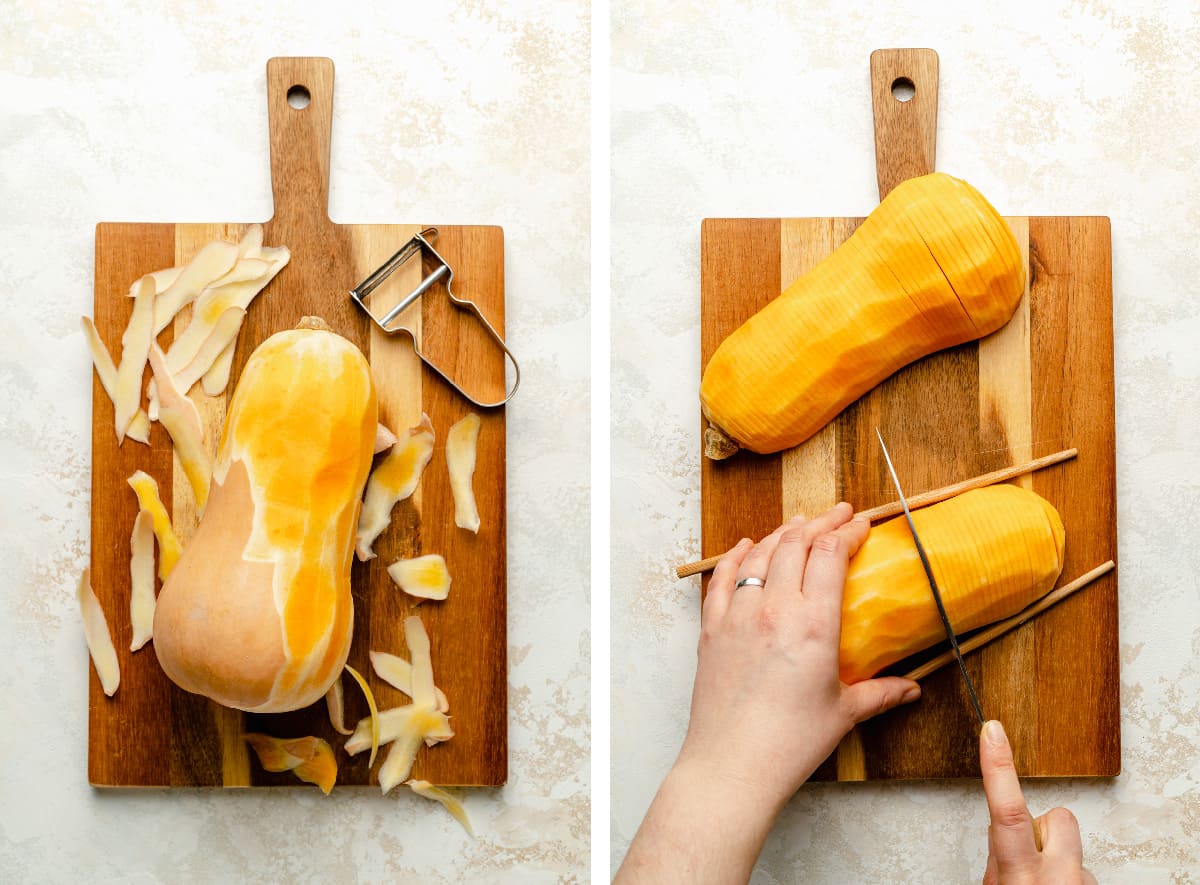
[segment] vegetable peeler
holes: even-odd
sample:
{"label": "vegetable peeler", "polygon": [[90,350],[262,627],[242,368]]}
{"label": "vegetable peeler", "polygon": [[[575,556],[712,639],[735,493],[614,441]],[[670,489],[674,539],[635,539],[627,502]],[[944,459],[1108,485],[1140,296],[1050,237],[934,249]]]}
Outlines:
{"label": "vegetable peeler", "polygon": [[[503,339],[487,319],[474,301],[458,297],[452,292],[453,271],[450,265],[434,248],[433,243],[438,234],[437,228],[429,227],[416,234],[381,266],[349,292],[350,297],[364,310],[384,333],[389,335],[402,331],[407,333],[413,342],[414,351],[421,361],[466,399],[480,408],[494,408],[506,404],[515,394],[520,382],[519,365]],[[444,280],[446,292],[452,304],[457,308],[470,311],[484,327],[513,367],[513,382],[511,388],[507,388],[503,399],[493,402],[483,402],[472,396],[423,354],[414,331],[396,320],[413,303],[441,280]],[[381,317],[374,314],[366,302],[367,297],[395,271],[413,258],[423,262],[427,255],[436,266],[416,287]]]}

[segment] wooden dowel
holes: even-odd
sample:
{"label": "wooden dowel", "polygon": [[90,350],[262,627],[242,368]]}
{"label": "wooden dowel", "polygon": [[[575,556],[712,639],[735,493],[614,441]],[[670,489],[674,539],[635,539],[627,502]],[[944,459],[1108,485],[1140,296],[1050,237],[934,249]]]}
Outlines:
{"label": "wooden dowel", "polygon": [[[1093,581],[1114,569],[1116,564],[1111,560],[1046,595],[1017,614],[960,643],[960,650],[964,655],[989,643],[1033,618]],[[955,661],[954,652],[948,651],[905,674],[905,678],[918,680]]]}
{"label": "wooden dowel", "polygon": [[[1071,448],[1018,465],[1008,467],[937,489],[912,496],[908,499],[910,509],[915,509],[942,501],[971,490],[1003,482],[1076,457],[1079,450]],[[679,579],[713,570],[720,558],[719,554],[699,561],[678,566],[675,571]],[[856,515],[865,517],[874,522],[893,517],[904,512],[899,500],[876,507],[862,511]]]}

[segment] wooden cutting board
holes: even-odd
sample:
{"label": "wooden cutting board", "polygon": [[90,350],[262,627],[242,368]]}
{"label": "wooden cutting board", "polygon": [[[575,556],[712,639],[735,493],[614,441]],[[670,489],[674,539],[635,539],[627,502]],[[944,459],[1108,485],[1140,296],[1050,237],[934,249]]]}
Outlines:
{"label": "wooden cutting board", "polygon": [[[292,260],[254,302],[247,315],[234,362],[233,383],[252,350],[272,333],[293,327],[302,315],[319,315],[368,355],[378,390],[381,421],[400,434],[428,413],[438,435],[437,448],[414,497],[394,508],[391,526],[374,545],[379,558],[352,567],[355,628],[349,663],[368,678],[382,710],[405,703],[404,696],[373,676],[367,655],[372,649],[408,656],[401,623],[410,612],[420,615],[430,636],[436,682],[449,698],[455,738],[419,754],[412,776],[440,784],[503,785],[507,776],[505,410],[483,410],[474,485],[483,526],[477,536],[455,527],[444,453],[445,433],[473,407],[418,361],[409,338],[383,335],[346,294],[426,225],[335,225],[327,214],[334,64],[322,58],[273,58],[267,63],[267,79],[274,217],[264,224],[266,245],[288,245]],[[264,773],[238,736],[250,730],[285,737],[319,735],[338,749],[345,739],[331,729],[324,702],[291,714],[243,715],[178,689],[163,675],[151,644],[131,655],[129,539],[138,504],[125,479],[140,468],[153,475],[185,546],[196,524],[191,493],[161,425],[154,424],[149,448],[129,440],[117,447],[112,406],[97,379],[93,381],[92,580],[113,632],[121,669],[121,685],[114,698],[105,698],[94,672],[90,675],[89,780],[96,786],[274,786],[300,783],[290,774]],[[144,273],[184,263],[211,239],[238,240],[246,225],[102,223],[96,229],[95,323],[115,357],[132,308],[127,288]],[[505,381],[504,358],[471,315],[450,306],[444,285],[438,284],[408,309],[427,356],[484,402],[501,399]],[[437,248],[455,270],[455,292],[476,302],[503,335],[504,318],[503,234],[499,227],[441,225]],[[443,554],[454,581],[449,600],[416,605],[391,582],[385,567],[399,558],[426,553]],[[379,313],[415,287],[423,274],[418,262],[408,262],[371,299]],[[209,447],[215,450],[233,382],[224,396],[209,399],[197,385],[193,394],[207,422]],[[338,750],[338,784],[375,784],[364,753],[351,758]],[[368,714],[360,690],[344,676],[347,724]],[[310,104],[299,110],[287,102],[298,86],[307,91]],[[159,337],[164,348],[188,320],[183,315]]]}
{"label": "wooden cutting board", "polygon": [[[1079,448],[1079,458],[1020,480],[1058,508],[1066,526],[1066,559],[1060,585],[1116,556],[1114,397],[1110,224],[1106,217],[1020,217],[1007,218],[1027,261],[1029,288],[1012,321],[988,338],[930,355],[900,371],[844,411],[830,425],[800,447],[767,457],[743,452],[722,463],[701,458],[703,556],[719,555],[744,536],[760,538],[795,513],[818,513],[845,499],[861,510],[895,499],[873,428],[880,427],[909,495],[1071,447]],[[1112,572],[1042,615],[966,659],[986,716],[1003,720],[1013,744],[1021,776],[1115,776],[1120,770],[1119,679],[1116,572]],[[702,228],[702,364],[729,333],[850,236],[862,218],[802,218],[798,219],[705,219]],[[850,734],[813,777],[820,780],[978,777],[978,726],[958,670],[948,666],[924,680],[922,700],[870,721]],[[880,50],[870,58],[880,198],[901,180],[934,171],[938,63],[932,50]],[[903,77],[916,86],[910,102],[893,97],[893,84]],[[988,194],[1003,210],[1004,194]]]}

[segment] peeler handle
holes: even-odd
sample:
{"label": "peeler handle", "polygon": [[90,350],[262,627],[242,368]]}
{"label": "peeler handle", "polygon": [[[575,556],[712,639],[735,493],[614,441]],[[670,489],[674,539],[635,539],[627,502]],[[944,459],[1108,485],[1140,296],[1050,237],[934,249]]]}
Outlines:
{"label": "peeler handle", "polygon": [[465,390],[437,365],[427,358],[421,349],[415,336],[408,330],[413,342],[414,351],[420,360],[463,397],[479,408],[489,409],[503,406],[515,395],[520,383],[520,372],[519,365],[507,345],[473,302],[462,301],[451,294],[451,301],[461,308],[469,309],[484,326],[503,353],[507,364],[511,364],[513,371],[513,381],[511,387],[506,387],[504,398],[497,401],[487,403],[477,399]]}
{"label": "peeler handle", "polygon": [[[415,236],[389,259],[349,293],[352,300],[369,315],[373,322],[387,335],[405,331],[413,342],[414,352],[423,363],[458,393],[477,407],[485,409],[497,408],[507,403],[517,391],[520,381],[519,364],[504,340],[474,301],[455,296],[452,286],[454,274],[450,265],[433,246],[432,241],[437,235],[437,228],[427,228]],[[394,321],[438,282],[443,280],[450,302],[459,310],[466,310],[473,314],[503,354],[505,361],[505,394],[501,400],[486,402],[471,395],[444,370],[425,355],[421,348],[419,339],[412,329],[403,325],[393,325]],[[436,261],[438,266],[381,318],[376,316],[365,301],[395,270],[414,257],[423,256],[426,251]],[[509,363],[511,364],[513,381],[510,388],[507,383]]]}

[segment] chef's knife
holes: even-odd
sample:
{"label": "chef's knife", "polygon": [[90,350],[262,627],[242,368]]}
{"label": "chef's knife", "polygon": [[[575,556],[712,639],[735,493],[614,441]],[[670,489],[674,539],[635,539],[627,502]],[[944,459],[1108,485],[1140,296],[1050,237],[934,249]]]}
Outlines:
{"label": "chef's knife", "polygon": [[[957,639],[949,620],[925,550],[918,536],[912,519],[907,500],[902,490],[893,464],[878,427],[876,431],[898,499],[902,505],[905,517],[907,522],[953,652],[958,664],[971,700],[982,727],[985,721],[979,701],[971,679],[967,671]],[[1031,815],[1031,822],[1035,846],[1038,852],[1044,850],[1040,828]]]}
{"label": "chef's knife", "polygon": [[953,629],[950,622],[925,550],[918,536],[907,502],[891,459],[878,428],[875,429],[895,488],[897,497],[900,502],[921,562],[930,586],[934,600],[951,646],[964,680],[972,704],[982,726],[985,720],[974,686],[967,670]]}

